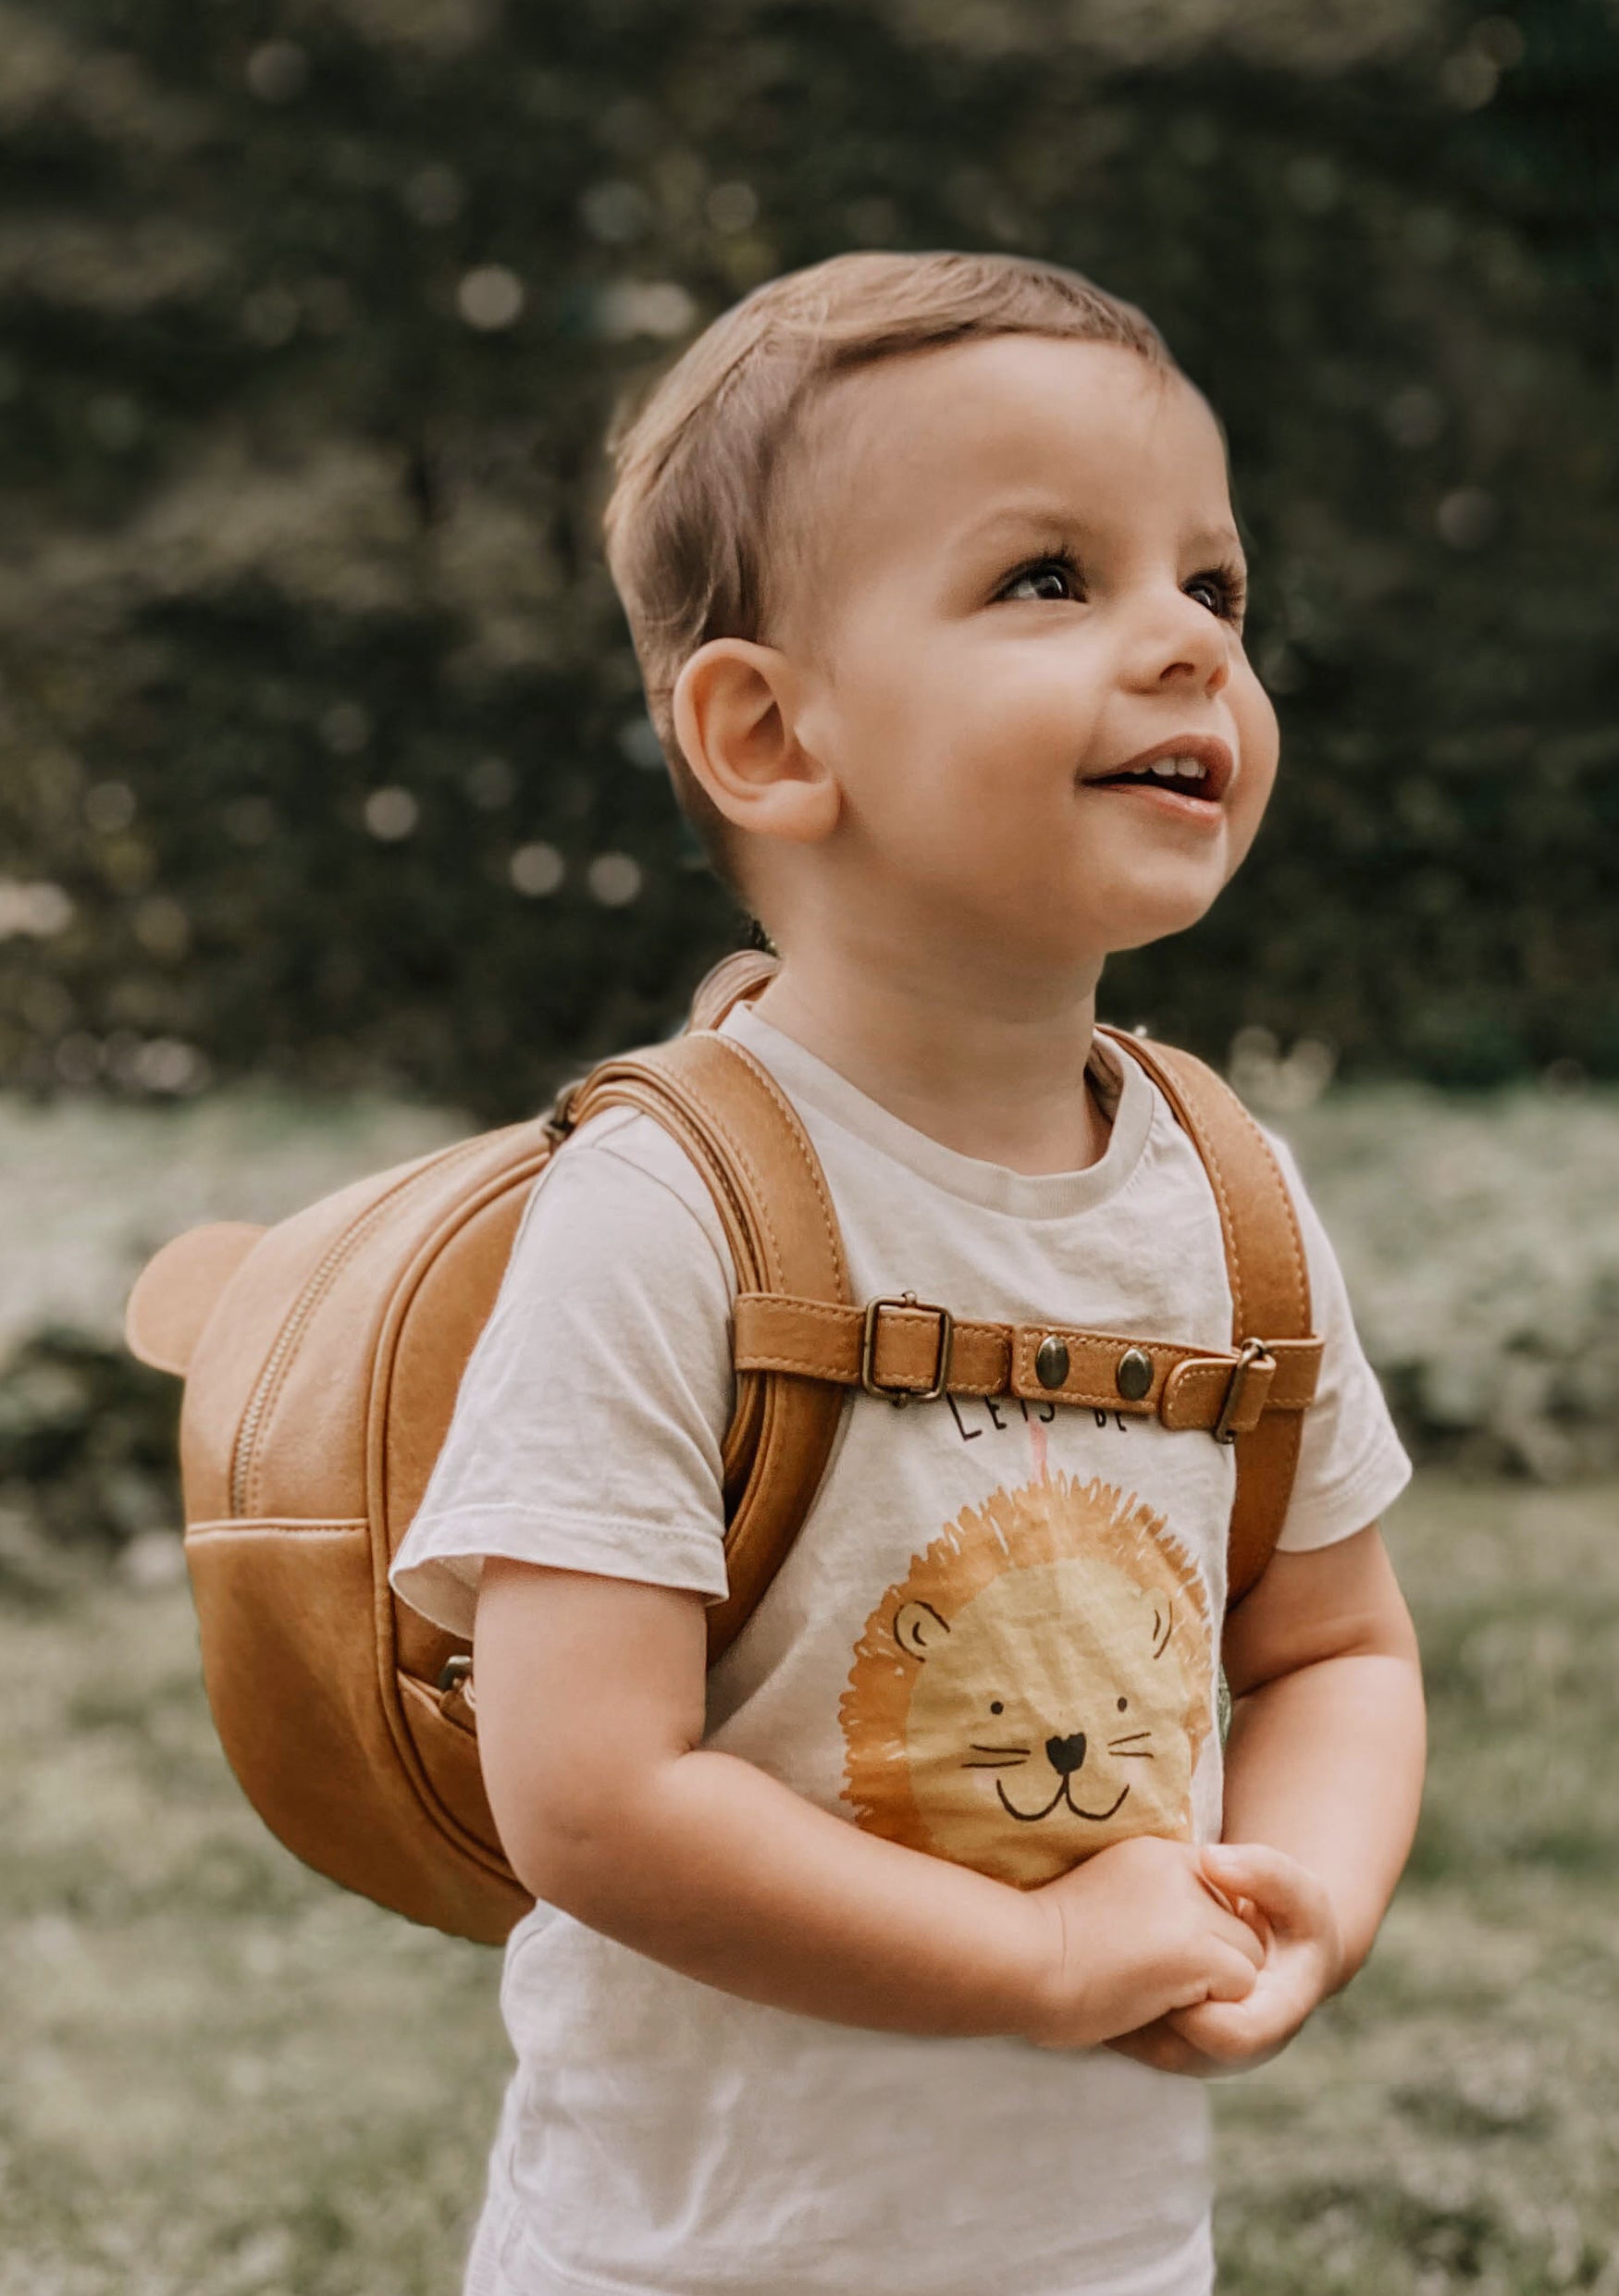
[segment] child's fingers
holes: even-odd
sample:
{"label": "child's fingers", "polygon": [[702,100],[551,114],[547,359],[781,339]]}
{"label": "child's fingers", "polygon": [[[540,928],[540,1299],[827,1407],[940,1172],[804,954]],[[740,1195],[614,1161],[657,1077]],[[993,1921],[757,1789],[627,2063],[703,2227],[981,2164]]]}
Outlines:
{"label": "child's fingers", "polygon": [[1223,2062],[1242,2061],[1281,2037],[1276,2031],[1275,2003],[1254,2003],[1251,1995],[1241,2001],[1226,2001],[1212,1996],[1206,2003],[1170,2014],[1175,2031],[1191,2046],[1205,2055]]}
{"label": "child's fingers", "polygon": [[1230,1918],[1231,1926],[1223,1932],[1228,1943],[1237,1946],[1256,1968],[1263,1966],[1269,1942],[1268,1926],[1251,1900],[1232,1896],[1211,1883],[1205,1875],[1202,1886]]}
{"label": "child's fingers", "polygon": [[1199,2053],[1227,2068],[1260,2062],[1278,2052],[1295,2034],[1320,1999],[1320,1988],[1316,1980],[1313,1955],[1286,1954],[1271,1962],[1248,1994],[1234,2001],[1212,1995],[1206,2002],[1171,2014],[1168,2019],[1178,2033]]}
{"label": "child's fingers", "polygon": [[1175,2031],[1168,2019],[1160,2019],[1148,2026],[1113,2039],[1105,2045],[1159,2071],[1185,2074],[1207,2073],[1217,2068]]}
{"label": "child's fingers", "polygon": [[1319,1878],[1284,1853],[1261,1844],[1206,1845],[1201,1856],[1205,1881],[1230,1904],[1243,1898],[1251,1900],[1267,1927],[1279,1935],[1319,1938],[1334,1934],[1336,1923],[1329,1897]]}
{"label": "child's fingers", "polygon": [[1257,1982],[1263,1957],[1254,1957],[1242,1944],[1217,1942],[1211,1957],[1208,1979],[1208,1999],[1224,2003],[1236,2003],[1246,1999]]}

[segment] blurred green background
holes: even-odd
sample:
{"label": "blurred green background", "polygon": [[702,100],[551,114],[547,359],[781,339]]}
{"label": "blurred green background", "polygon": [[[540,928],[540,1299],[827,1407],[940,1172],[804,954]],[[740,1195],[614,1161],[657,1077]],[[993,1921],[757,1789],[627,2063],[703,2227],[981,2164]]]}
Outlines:
{"label": "blurred green background", "polygon": [[1219,1056],[1244,1026],[1329,1043],[1347,1069],[1480,1085],[1531,1073],[1619,1075],[1619,559],[1613,396],[1619,234],[1619,19],[1610,0],[1531,0],[1493,14],[1433,0],[599,0],[573,6],[446,0],[9,0],[0,9],[0,1073],[30,1089],[95,1081],[158,1096],[239,1073],[421,1090],[492,1117],[532,1109],[566,1065],[671,1025],[694,979],[743,929],[677,823],[598,546],[601,431],[616,392],[761,277],[853,245],[1009,247],[1059,257],[1145,304],[1226,418],[1256,564],[1254,651],[1285,716],[1286,772],[1270,826],[1238,886],[1194,933],[1117,967],[1112,1010]]}
{"label": "blurred green background", "polygon": [[1437,1759],[1417,1857],[1371,1971],[1271,2069],[1223,2091],[1222,2287],[1233,2296],[1533,2296],[1565,2288],[1619,2296],[1613,1746],[1619,1671],[1619,0],[1524,0],[1491,11],[1427,0],[0,0],[0,1685],[1,1961],[13,1980],[0,2078],[0,2296],[435,2296],[454,2287],[504,2068],[492,1957],[406,1928],[296,1868],[241,1803],[205,1715],[176,1526],[172,1388],[119,1352],[120,1301],[144,1253],[193,1220],[278,1217],[353,1176],[538,1105],[588,1056],[668,1031],[708,963],[748,933],[675,815],[598,547],[601,434],[615,398],[760,278],[849,246],[993,246],[1056,255],[1145,304],[1227,420],[1255,574],[1253,648],[1284,719],[1284,780],[1248,868],[1204,926],[1110,972],[1105,1008],[1206,1053],[1295,1143],[1344,1262],[1364,1337],[1425,1474],[1390,1533],[1428,1651]]}

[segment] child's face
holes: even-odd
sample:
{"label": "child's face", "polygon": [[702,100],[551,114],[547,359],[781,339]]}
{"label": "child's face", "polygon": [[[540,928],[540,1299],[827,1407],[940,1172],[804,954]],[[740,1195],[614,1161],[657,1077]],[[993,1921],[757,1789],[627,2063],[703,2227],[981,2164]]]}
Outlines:
{"label": "child's face", "polygon": [[[1010,335],[882,363],[840,383],[820,409],[810,444],[822,543],[809,584],[797,735],[839,784],[846,864],[907,932],[993,949],[1000,959],[1066,969],[1182,929],[1202,915],[1242,860],[1258,827],[1277,768],[1277,722],[1240,640],[1242,557],[1230,503],[1223,444],[1209,409],[1185,380],[1111,345]],[[1193,760],[1203,773],[1118,783],[1120,768],[1165,756]]]}

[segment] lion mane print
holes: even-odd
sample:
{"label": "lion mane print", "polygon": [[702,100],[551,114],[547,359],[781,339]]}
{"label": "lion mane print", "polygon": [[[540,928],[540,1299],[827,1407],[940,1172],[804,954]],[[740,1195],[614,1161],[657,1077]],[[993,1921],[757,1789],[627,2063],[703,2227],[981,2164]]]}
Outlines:
{"label": "lion mane print", "polygon": [[964,1511],[885,1593],[864,1626],[839,1711],[846,1747],[844,1795],[865,1830],[1022,1887],[1039,1886],[1109,1844],[1140,1833],[1191,1838],[1193,1771],[1213,1722],[1209,1600],[1190,1555],[1145,1503],[1110,1485],[1054,1474]]}

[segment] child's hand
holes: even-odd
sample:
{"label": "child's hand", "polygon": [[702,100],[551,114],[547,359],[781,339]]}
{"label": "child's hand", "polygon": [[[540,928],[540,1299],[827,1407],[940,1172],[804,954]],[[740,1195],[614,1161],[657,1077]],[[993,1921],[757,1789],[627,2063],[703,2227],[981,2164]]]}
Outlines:
{"label": "child's hand", "polygon": [[1257,1928],[1234,1911],[1226,1885],[1207,1878],[1205,1853],[1196,1845],[1144,1835],[1114,1845],[1030,1895],[1029,1902],[1049,1924],[1051,1976],[1028,2038],[1046,2047],[1085,2048],[1203,2005],[1240,2005],[1253,1990],[1267,1950]]}
{"label": "child's hand", "polygon": [[1264,1944],[1264,1962],[1254,1984],[1242,1998],[1217,1999],[1171,2011],[1113,2041],[1112,2046],[1161,2070],[1208,2078],[1250,2068],[1279,2054],[1343,1976],[1343,1955],[1337,1920],[1327,1890],[1316,1876],[1279,1850],[1257,1845],[1216,1845],[1201,1853],[1205,1881],[1240,1911]]}

